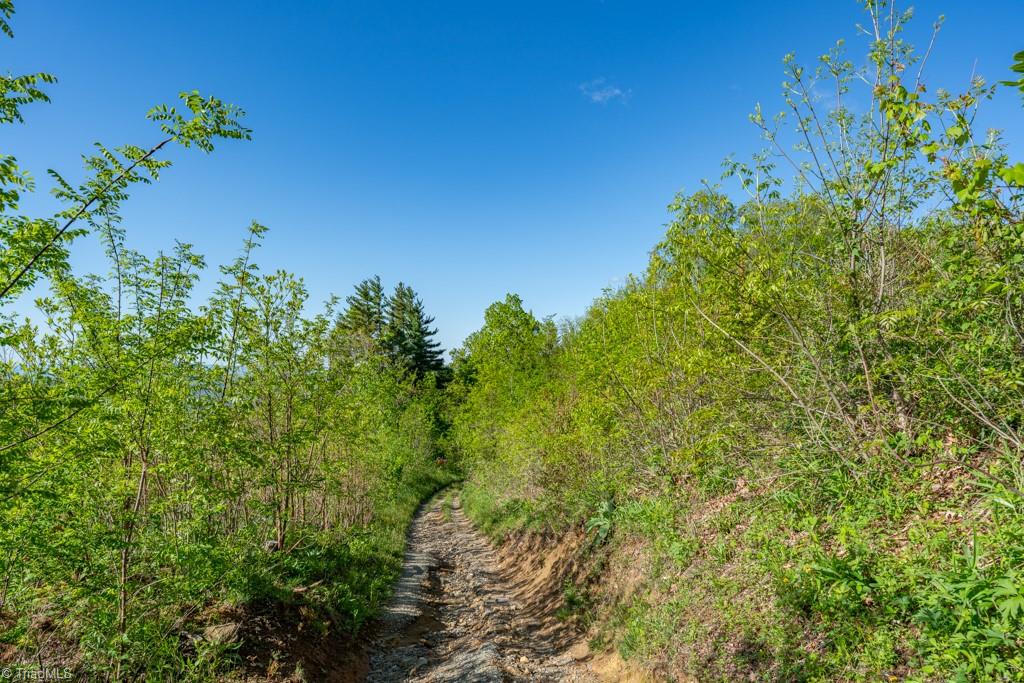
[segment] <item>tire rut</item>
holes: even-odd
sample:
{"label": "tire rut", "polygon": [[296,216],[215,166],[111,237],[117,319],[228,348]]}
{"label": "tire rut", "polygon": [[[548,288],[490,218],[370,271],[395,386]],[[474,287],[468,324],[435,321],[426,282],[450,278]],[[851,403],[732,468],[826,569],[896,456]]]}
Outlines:
{"label": "tire rut", "polygon": [[502,574],[495,552],[463,513],[457,499],[446,512],[439,497],[423,507],[411,525],[404,566],[394,594],[380,620],[379,634],[371,646],[368,683],[416,682],[431,683],[462,681],[476,683],[534,681],[590,682],[599,680],[585,662],[575,659],[568,648],[578,643],[552,637],[544,626],[552,615],[530,615],[515,597],[513,578]]}

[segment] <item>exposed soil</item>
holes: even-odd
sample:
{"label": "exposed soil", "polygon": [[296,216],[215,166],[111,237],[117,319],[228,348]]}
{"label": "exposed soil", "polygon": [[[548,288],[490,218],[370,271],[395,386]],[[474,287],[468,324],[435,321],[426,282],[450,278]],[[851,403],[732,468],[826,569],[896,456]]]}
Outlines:
{"label": "exposed soil", "polygon": [[319,681],[332,683],[453,682],[545,682],[592,683],[610,681],[637,683],[650,680],[646,675],[625,665],[615,653],[590,653],[583,633],[571,614],[565,615],[564,583],[580,583],[592,568],[580,563],[583,533],[549,537],[526,534],[510,538],[495,551],[464,514],[457,498],[445,505],[440,496],[422,507],[411,525],[403,568],[388,606],[367,633],[355,640],[332,628],[316,629],[299,606],[249,610],[244,614],[221,614],[216,621],[243,623],[241,657],[244,665],[228,679],[245,683]]}
{"label": "exposed soil", "polygon": [[302,607],[277,605],[260,610],[250,608],[236,617],[242,624],[242,646],[239,652],[242,666],[225,680],[243,683],[299,683],[303,681],[316,681],[326,683],[357,683],[364,680],[367,670],[366,643],[355,639],[336,628],[316,628],[302,612]]}
{"label": "exposed soil", "polygon": [[448,510],[437,498],[422,509],[412,524],[403,572],[370,650],[368,683],[465,681],[470,682],[547,681],[586,682],[608,680],[607,661],[596,662],[588,651],[582,636],[572,625],[554,616],[560,599],[550,589],[551,561],[542,569],[499,556],[466,518],[456,499]]}

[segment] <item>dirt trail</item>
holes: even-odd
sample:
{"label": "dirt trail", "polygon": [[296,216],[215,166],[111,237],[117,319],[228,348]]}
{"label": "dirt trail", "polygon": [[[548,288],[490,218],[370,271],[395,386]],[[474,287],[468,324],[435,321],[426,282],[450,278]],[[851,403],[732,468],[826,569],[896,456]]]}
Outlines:
{"label": "dirt trail", "polygon": [[412,524],[404,568],[392,600],[381,619],[380,631],[371,648],[369,683],[387,683],[401,681],[441,682],[445,681],[476,682],[545,681],[590,682],[599,680],[588,664],[585,644],[571,631],[549,614],[539,612],[528,605],[522,590],[527,582],[500,567],[495,553],[462,512],[456,498],[446,510],[439,497],[423,508]]}

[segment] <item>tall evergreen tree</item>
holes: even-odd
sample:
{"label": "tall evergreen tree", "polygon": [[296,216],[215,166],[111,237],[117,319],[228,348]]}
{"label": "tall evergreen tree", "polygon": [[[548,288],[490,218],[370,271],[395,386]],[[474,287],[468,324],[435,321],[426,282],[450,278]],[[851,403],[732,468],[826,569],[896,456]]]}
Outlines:
{"label": "tall evergreen tree", "polygon": [[388,303],[387,320],[383,346],[395,361],[421,377],[430,372],[436,372],[443,368],[442,351],[438,342],[433,339],[438,329],[430,327],[434,319],[426,314],[423,303],[412,288],[400,282],[396,287]]}
{"label": "tall evergreen tree", "polygon": [[428,372],[438,372],[444,367],[443,356],[443,350],[438,342],[434,338],[439,330],[431,327],[434,318],[426,314],[422,299],[414,296],[413,303],[414,321],[410,341],[412,353],[413,366],[420,376]]}
{"label": "tall evergreen tree", "polygon": [[388,315],[388,302],[378,275],[356,284],[354,293],[346,298],[347,307],[338,324],[349,336],[366,344],[378,344],[382,342]]}

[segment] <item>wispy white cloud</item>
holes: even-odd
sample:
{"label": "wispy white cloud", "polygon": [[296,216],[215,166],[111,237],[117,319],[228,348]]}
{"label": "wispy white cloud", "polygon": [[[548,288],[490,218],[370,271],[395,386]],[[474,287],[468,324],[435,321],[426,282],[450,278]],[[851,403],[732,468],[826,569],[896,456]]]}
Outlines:
{"label": "wispy white cloud", "polygon": [[598,78],[579,85],[579,89],[582,94],[593,103],[600,104],[604,104],[617,99],[623,101],[628,100],[631,95],[631,90],[622,88],[609,82],[604,78]]}

